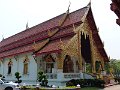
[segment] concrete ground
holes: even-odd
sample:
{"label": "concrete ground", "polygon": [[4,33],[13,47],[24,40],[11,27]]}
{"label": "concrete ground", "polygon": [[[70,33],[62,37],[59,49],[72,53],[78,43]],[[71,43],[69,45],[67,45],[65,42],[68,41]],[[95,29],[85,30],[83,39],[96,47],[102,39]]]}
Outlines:
{"label": "concrete ground", "polygon": [[120,85],[112,85],[114,86],[110,86],[103,89],[99,89],[102,90],[120,90]]}

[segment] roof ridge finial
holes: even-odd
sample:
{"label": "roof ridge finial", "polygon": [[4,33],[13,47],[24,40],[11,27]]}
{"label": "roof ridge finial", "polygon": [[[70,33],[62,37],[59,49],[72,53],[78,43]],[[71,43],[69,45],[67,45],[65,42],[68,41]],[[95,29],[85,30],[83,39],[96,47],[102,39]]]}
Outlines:
{"label": "roof ridge finial", "polygon": [[27,21],[26,28],[27,29],[29,29],[28,23]]}
{"label": "roof ridge finial", "polygon": [[4,40],[4,36],[2,34],[2,40]]}
{"label": "roof ridge finial", "polygon": [[91,7],[91,0],[90,0],[87,6],[87,7]]}
{"label": "roof ridge finial", "polygon": [[69,0],[69,5],[67,11],[69,13],[71,2]]}

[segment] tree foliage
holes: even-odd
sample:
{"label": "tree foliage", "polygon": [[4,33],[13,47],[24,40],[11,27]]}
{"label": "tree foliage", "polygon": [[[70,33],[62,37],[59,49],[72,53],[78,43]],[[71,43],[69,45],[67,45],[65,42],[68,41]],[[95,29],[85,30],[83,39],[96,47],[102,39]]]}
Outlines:
{"label": "tree foliage", "polygon": [[108,74],[109,72],[110,74],[110,69],[112,68],[114,76],[119,76],[120,74],[120,60],[115,59],[111,59],[110,62],[105,64],[105,68]]}

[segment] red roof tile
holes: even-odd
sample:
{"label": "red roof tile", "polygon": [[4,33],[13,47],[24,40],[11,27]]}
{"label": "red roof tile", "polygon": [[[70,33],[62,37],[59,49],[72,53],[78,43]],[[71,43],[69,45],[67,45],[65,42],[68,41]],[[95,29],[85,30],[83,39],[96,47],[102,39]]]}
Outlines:
{"label": "red roof tile", "polygon": [[31,45],[26,46],[22,47],[21,47],[11,50],[4,52],[0,53],[0,58],[11,56],[16,55],[22,53],[28,52],[29,51],[33,51],[33,49]]}
{"label": "red roof tile", "polygon": [[[57,27],[61,18],[62,18],[64,14],[60,15],[56,17],[44,22],[33,27],[21,32],[10,37],[5,39],[4,40],[0,42],[0,47],[3,47],[10,44],[15,42],[26,38],[37,34],[50,29],[53,28]],[[84,14],[88,8],[86,7],[83,8],[69,14],[69,18],[64,22],[63,27],[64,27],[73,23],[75,23],[79,22]]]}
{"label": "red roof tile", "polygon": [[[40,54],[53,52],[58,52],[62,49],[60,47],[61,43],[60,45],[60,39],[58,39],[53,41],[52,41],[41,50],[36,54]],[[62,42],[67,43],[70,39],[71,38],[66,38],[65,40],[65,37],[62,41]]]}
{"label": "red roof tile", "polygon": [[[50,30],[55,30],[53,29],[59,26],[59,22],[62,18],[64,14],[63,14],[61,15],[60,15],[56,17],[44,22],[33,27],[21,32],[10,37],[5,39],[4,40],[0,42],[0,58],[1,58],[14,55],[26,52],[33,51],[34,51],[32,47],[33,44],[31,44],[35,41],[39,41],[39,42],[44,39],[48,37],[47,31]],[[52,41],[37,53],[38,54],[40,54],[50,52],[58,51],[60,50],[59,45],[59,39],[64,37],[63,41],[67,42],[69,39],[70,38],[65,39],[66,36],[67,38],[70,34],[70,37],[74,35],[73,30],[72,32],[73,28],[70,25],[74,23],[75,23],[75,24],[79,22],[80,24],[81,20],[82,17],[88,9],[89,8],[85,7],[69,14],[69,16],[65,21],[63,25],[61,30],[50,39],[55,41]],[[93,19],[91,23],[91,21],[91,17],[88,16],[89,20],[91,24],[92,28],[91,30],[95,30],[96,28],[93,17],[92,19]],[[106,59],[107,56],[105,52],[103,47],[101,50],[100,48],[100,51],[101,55],[105,56]],[[102,45],[100,40],[95,42],[98,43]],[[97,38],[98,39],[100,39],[98,35]]]}

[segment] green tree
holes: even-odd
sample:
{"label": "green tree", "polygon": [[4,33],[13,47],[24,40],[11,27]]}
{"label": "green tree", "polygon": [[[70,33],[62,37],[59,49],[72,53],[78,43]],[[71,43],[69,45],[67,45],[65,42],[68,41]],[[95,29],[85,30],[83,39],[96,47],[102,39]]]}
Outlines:
{"label": "green tree", "polygon": [[115,71],[113,71],[114,76],[119,77],[120,73],[120,60],[115,59],[111,59],[110,62],[105,64],[105,68],[108,74],[109,74],[110,69],[109,71],[110,67],[111,68]]}

